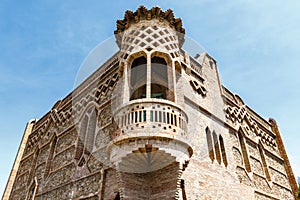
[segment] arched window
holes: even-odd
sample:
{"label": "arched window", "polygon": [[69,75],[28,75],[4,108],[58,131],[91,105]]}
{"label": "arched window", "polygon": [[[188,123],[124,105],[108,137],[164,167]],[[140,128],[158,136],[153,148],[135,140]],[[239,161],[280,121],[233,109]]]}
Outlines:
{"label": "arched window", "polygon": [[221,163],[221,157],[219,144],[217,135],[214,130],[212,134],[213,136],[213,140],[215,153],[216,159],[217,160],[220,165]]}
{"label": "arched window", "polygon": [[215,158],[214,155],[214,150],[212,140],[211,132],[207,126],[206,131],[206,137],[207,141],[208,149],[209,156],[212,162],[213,162]]}
{"label": "arched window", "polygon": [[85,146],[87,150],[92,152],[94,144],[94,140],[96,128],[96,119],[97,121],[96,111],[93,111],[90,116],[89,119],[89,123],[88,123],[86,135],[85,140]]}
{"label": "arched window", "polygon": [[227,168],[228,165],[226,153],[224,142],[223,138],[220,134],[219,136],[220,146],[221,150],[222,158],[224,164]]}
{"label": "arched window", "polygon": [[138,58],[137,58],[132,62],[130,74],[130,100],[138,99],[142,98],[146,98],[146,92],[147,72],[147,59],[143,56]]}
{"label": "arched window", "polygon": [[166,59],[162,57],[156,56],[155,55],[151,57],[151,63],[147,64],[147,60],[145,56],[142,56],[134,59],[131,65],[129,76],[129,88],[130,86],[129,92],[130,100],[145,98],[151,98],[166,99],[174,102],[174,90],[173,75],[172,66],[168,65]]}
{"label": "arched window", "polygon": [[77,145],[75,154],[75,158],[76,160],[80,160],[84,152],[84,141],[87,128],[88,122],[88,116],[85,116],[82,122],[81,123],[79,131],[79,136],[77,141]]}
{"label": "arched window", "polygon": [[168,67],[166,62],[164,58],[156,57],[156,56],[151,59],[151,98],[154,98],[167,99],[168,85]]}
{"label": "arched window", "polygon": [[225,147],[223,138],[220,134],[219,137],[214,130],[211,134],[210,128],[206,127],[206,136],[209,156],[212,162],[214,162],[215,158],[220,165],[222,161],[227,168],[228,164]]}
{"label": "arched window", "polygon": [[240,130],[238,133],[238,135],[241,148],[244,161],[245,167],[247,172],[251,172],[251,167],[250,162],[248,156],[247,150],[246,147],[247,149],[245,142],[245,140]]}
{"label": "arched window", "polygon": [[94,140],[96,129],[97,124],[96,123],[97,118],[96,111],[94,110],[89,113],[85,115],[81,123],[79,131],[79,137],[78,137],[76,149],[75,154],[75,158],[78,162],[78,166],[82,166],[87,162],[86,157],[89,156],[93,149],[94,144]]}

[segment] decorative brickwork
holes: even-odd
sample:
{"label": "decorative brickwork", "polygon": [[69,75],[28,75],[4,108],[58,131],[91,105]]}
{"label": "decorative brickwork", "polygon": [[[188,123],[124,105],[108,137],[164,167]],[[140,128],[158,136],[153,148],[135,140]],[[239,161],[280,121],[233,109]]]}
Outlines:
{"label": "decorative brickwork", "polygon": [[28,122],[3,198],[5,200],[34,200],[54,199],[91,200],[146,199],[153,200],[170,199],[185,200],[189,199],[272,200],[295,200],[298,189],[279,130],[274,120],[266,121],[245,104],[241,98],[221,85],[215,60],[206,53],[199,54],[194,58],[181,48],[184,41],[184,31],[181,20],[175,17],[171,10],[162,11],[158,6],[149,10],[142,6],[134,12],[127,11],[123,20],[118,20],[115,34],[120,50],[108,60],[65,98],[56,102],[50,111],[40,119]]}

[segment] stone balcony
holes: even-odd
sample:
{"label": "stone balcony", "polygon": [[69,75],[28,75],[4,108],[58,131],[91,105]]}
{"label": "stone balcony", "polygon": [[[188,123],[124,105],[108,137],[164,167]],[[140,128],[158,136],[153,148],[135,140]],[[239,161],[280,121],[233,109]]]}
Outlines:
{"label": "stone balcony", "polygon": [[187,129],[188,118],[185,112],[174,103],[166,100],[158,99],[141,99],[131,101],[121,107],[116,109],[113,113],[114,119],[118,127],[118,134],[115,135],[108,148],[111,162],[119,168],[119,170],[129,172],[142,173],[156,170],[168,165],[176,161],[183,164],[188,161],[192,154],[192,149],[189,144]]}

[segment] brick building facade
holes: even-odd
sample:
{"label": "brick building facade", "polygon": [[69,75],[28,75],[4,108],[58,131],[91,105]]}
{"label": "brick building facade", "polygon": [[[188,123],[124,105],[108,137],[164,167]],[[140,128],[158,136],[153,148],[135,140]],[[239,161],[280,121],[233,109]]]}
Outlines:
{"label": "brick building facade", "polygon": [[216,61],[205,52],[193,57],[183,49],[185,31],[179,18],[174,18],[172,10],[162,11],[158,6],[149,10],[142,6],[134,12],[126,11],[124,20],[118,20],[115,35],[119,50],[82,83],[63,99],[56,102],[51,110],[40,119],[28,122],[20,147],[3,196],[4,200],[61,199],[87,199],[91,200],[110,199],[192,199],[229,199],[290,200],[295,199],[298,189],[277,124],[273,119],[265,120],[245,104],[241,98],[223,86],[219,78]]}

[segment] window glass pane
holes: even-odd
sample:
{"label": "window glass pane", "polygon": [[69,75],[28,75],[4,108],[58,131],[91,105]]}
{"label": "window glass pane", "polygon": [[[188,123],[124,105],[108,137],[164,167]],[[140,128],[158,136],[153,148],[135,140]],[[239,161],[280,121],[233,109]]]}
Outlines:
{"label": "window glass pane", "polygon": [[166,62],[165,59],[158,57],[153,57],[151,60],[151,98],[154,98],[167,99],[168,83],[168,67]]}
{"label": "window glass pane", "polygon": [[145,57],[139,57],[134,60],[131,66],[130,79],[130,100],[138,99],[147,97],[146,96],[146,84],[147,76],[146,78],[147,64],[146,66],[147,61]]}

